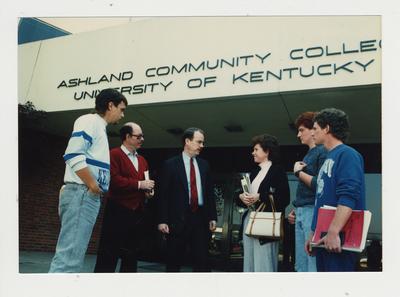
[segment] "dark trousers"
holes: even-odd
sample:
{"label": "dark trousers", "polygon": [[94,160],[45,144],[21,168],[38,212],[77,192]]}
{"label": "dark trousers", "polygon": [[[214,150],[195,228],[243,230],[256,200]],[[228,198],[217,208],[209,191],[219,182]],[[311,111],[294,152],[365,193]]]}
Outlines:
{"label": "dark trousers", "polygon": [[316,248],[316,264],[318,272],[337,272],[356,271],[356,266],[358,258],[358,254],[356,252],[344,251],[343,249],[341,253],[337,253],[329,252],[322,248]]}
{"label": "dark trousers", "polygon": [[121,260],[120,272],[137,272],[137,249],[139,245],[139,241],[142,237],[141,232],[143,229],[143,211],[138,211],[130,210],[114,202],[109,200],[105,209],[101,235],[94,272],[115,272],[119,257]]}
{"label": "dark trousers", "polygon": [[211,233],[210,233],[208,223],[204,216],[203,209],[201,207],[194,213],[188,210],[185,217],[185,224],[182,231],[177,233],[176,230],[170,229],[171,233],[167,237],[167,259],[166,272],[179,272],[183,262],[184,256],[186,253],[187,248],[189,248],[193,269],[193,272],[210,272],[208,261],[208,245]]}

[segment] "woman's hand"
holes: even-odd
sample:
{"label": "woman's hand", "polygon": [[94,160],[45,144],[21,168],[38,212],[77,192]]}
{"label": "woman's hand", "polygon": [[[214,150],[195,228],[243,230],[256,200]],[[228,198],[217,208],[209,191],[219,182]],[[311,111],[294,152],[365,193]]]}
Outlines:
{"label": "woman's hand", "polygon": [[255,203],[260,199],[260,195],[257,193],[253,194],[249,194],[249,199],[251,203],[251,205]]}
{"label": "woman's hand", "polygon": [[250,206],[250,204],[251,206],[250,201],[248,197],[249,194],[247,193],[241,193],[239,196],[239,197],[241,200],[246,206]]}
{"label": "woman's hand", "polygon": [[255,194],[243,193],[239,195],[239,197],[246,206],[250,206],[257,202],[259,199],[260,195],[257,193]]}

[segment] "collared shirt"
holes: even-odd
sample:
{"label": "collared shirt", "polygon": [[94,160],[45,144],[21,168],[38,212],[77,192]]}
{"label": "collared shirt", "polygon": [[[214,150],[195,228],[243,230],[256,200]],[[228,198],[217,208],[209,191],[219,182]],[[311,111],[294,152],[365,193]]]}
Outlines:
{"label": "collared shirt", "polygon": [[[139,171],[138,157],[138,153],[135,151],[134,153],[130,152],[123,144],[121,146],[121,150],[126,154],[132,163],[135,168],[138,173]],[[140,181],[138,181],[138,188],[140,188]]]}
{"label": "collared shirt", "polygon": [[108,190],[110,178],[110,163],[109,146],[106,131],[107,122],[102,117],[97,114],[88,114],[81,116],[75,121],[72,134],[68,143],[64,156],[63,156],[66,163],[66,168],[64,176],[64,182],[69,182],[81,184],[84,184],[75,172],[84,168],[87,167],[97,182],[102,191],[105,192]]}
{"label": "collared shirt", "polygon": [[138,170],[139,172],[138,164],[138,160],[137,156],[138,154],[135,150],[133,153],[131,152],[122,144],[121,146],[121,150],[126,154],[131,161],[137,172]]}
{"label": "collared shirt", "polygon": [[[197,162],[195,157],[193,157],[193,162],[195,170],[196,177],[196,181],[198,196],[198,205],[201,206],[203,205],[203,197],[201,179],[200,173]],[[189,197],[189,204],[190,202],[191,195],[190,178],[190,156],[189,156],[184,152],[182,152],[183,159],[184,163],[187,180],[188,185]]]}
{"label": "collared shirt", "polygon": [[253,180],[251,184],[251,193],[254,194],[258,193],[258,190],[261,183],[264,179],[268,172],[272,164],[272,162],[268,160],[259,164],[259,165],[261,168],[257,175]]}

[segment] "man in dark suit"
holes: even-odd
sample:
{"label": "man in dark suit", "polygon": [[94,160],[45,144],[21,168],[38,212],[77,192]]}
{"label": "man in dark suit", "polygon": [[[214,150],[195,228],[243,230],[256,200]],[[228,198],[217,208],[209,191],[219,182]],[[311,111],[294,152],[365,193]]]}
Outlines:
{"label": "man in dark suit", "polygon": [[145,199],[153,196],[154,181],[148,178],[148,164],[144,157],[138,154],[137,151],[142,145],[144,141],[144,136],[141,127],[134,123],[130,122],[125,124],[120,130],[120,137],[123,144],[119,147],[114,148],[110,151],[111,171],[111,175],[110,188],[107,197],[100,241],[94,272],[115,272],[117,264],[119,258],[121,258],[120,272],[137,272],[137,250],[140,242],[143,238],[141,232],[143,228],[144,207]]}
{"label": "man in dark suit", "polygon": [[208,263],[208,244],[211,236],[211,232],[215,230],[217,218],[215,200],[213,194],[213,189],[208,162],[197,157],[200,153],[204,146],[204,133],[201,129],[195,128],[188,128],[184,133],[182,138],[183,144],[183,153],[171,158],[166,161],[160,179],[160,186],[158,192],[158,200],[159,220],[158,230],[167,236],[167,259],[166,272],[179,272],[182,264],[183,256],[187,247],[191,248],[190,249],[194,272],[206,272],[210,271]]}

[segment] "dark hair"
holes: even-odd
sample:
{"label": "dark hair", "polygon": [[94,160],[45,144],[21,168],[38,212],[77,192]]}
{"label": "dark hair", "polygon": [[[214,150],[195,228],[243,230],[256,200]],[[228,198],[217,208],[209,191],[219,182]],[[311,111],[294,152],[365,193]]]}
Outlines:
{"label": "dark hair", "polygon": [[112,102],[114,106],[118,106],[121,102],[124,102],[126,106],[128,105],[127,100],[124,95],[123,95],[118,91],[114,89],[110,88],[106,89],[104,89],[96,96],[95,105],[95,109],[97,113],[104,115],[108,109],[108,106],[109,102]]}
{"label": "dark hair", "polygon": [[126,138],[126,136],[127,134],[132,135],[133,131],[133,129],[131,125],[124,125],[124,127],[123,125],[119,131],[120,135],[120,138],[123,143],[124,142]]}
{"label": "dark hair", "polygon": [[345,142],[349,135],[349,122],[348,117],[344,111],[334,108],[326,108],[317,113],[314,118],[314,122],[318,123],[321,128],[325,128],[329,124],[329,132],[336,138],[344,142]]}
{"label": "dark hair", "polygon": [[263,135],[258,135],[253,137],[251,141],[251,143],[253,147],[258,144],[261,146],[264,151],[264,152],[268,152],[268,159],[273,162],[278,162],[280,153],[279,152],[279,145],[278,141],[276,137],[268,134],[261,134]]}
{"label": "dark hair", "polygon": [[302,112],[304,113],[300,114],[296,120],[295,125],[297,129],[301,126],[303,126],[308,129],[312,129],[313,127],[313,120],[316,113],[317,112],[306,111],[308,112]]}
{"label": "dark hair", "polygon": [[185,144],[185,140],[187,139],[192,140],[195,132],[197,131],[204,135],[205,137],[205,135],[204,131],[199,128],[193,127],[189,127],[191,128],[187,128],[183,133],[182,138],[182,142],[184,146]]}

